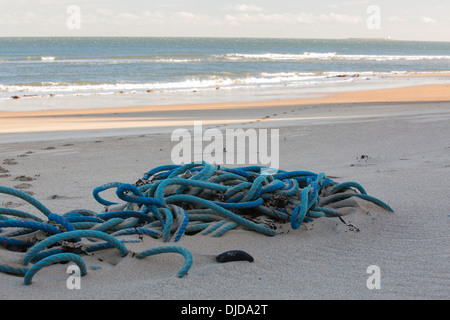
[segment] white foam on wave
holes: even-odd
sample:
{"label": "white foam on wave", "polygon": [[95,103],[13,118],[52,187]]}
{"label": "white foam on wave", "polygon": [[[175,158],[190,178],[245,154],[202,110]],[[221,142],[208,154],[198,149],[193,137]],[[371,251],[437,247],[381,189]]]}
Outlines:
{"label": "white foam on wave", "polygon": [[219,88],[231,88],[248,86],[269,85],[278,85],[300,83],[306,84],[310,81],[319,81],[329,77],[327,74],[318,73],[286,72],[268,73],[264,72],[262,73],[241,77],[235,76],[210,76],[202,79],[193,77],[178,81],[168,82],[122,83],[79,83],[57,82],[46,82],[18,85],[0,85],[0,91],[8,92],[12,94],[16,93],[31,94],[83,93],[114,93],[122,91],[166,90],[183,90],[206,89],[211,88],[215,89]]}
{"label": "white foam on wave", "polygon": [[256,54],[234,53],[227,54],[222,57],[229,60],[242,60],[246,61],[251,60],[257,60],[278,61],[287,60],[291,61],[300,60],[343,60],[356,61],[360,60],[375,61],[388,61],[405,60],[409,61],[432,60],[450,60],[450,55],[373,55],[351,54],[339,54],[335,52],[317,53],[319,52],[304,52],[302,53],[268,53]]}
{"label": "white foam on wave", "polygon": [[349,71],[345,72],[341,71],[315,72],[262,72],[246,76],[230,75],[218,75],[201,78],[192,77],[170,82],[153,82],[131,83],[127,82],[113,83],[78,82],[74,83],[66,82],[43,82],[15,85],[4,85],[0,84],[0,98],[10,98],[15,95],[28,98],[52,95],[56,96],[61,95],[89,95],[144,92],[151,90],[154,91],[178,92],[198,90],[226,89],[268,87],[295,86],[309,86],[322,83],[340,83],[344,82],[355,81],[359,78],[365,79],[381,77],[398,74],[408,74],[408,72],[400,71],[384,72],[362,71],[361,72]]}
{"label": "white foam on wave", "polygon": [[55,61],[56,58],[52,56],[41,56],[40,59],[42,61]]}

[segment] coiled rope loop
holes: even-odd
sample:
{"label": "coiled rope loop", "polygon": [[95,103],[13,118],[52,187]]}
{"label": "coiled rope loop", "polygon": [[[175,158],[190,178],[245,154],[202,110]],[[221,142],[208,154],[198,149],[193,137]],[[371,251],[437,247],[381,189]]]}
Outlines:
{"label": "coiled rope loop", "polygon": [[[198,234],[202,236],[219,237],[234,229],[249,230],[271,236],[278,235],[283,224],[290,224],[291,229],[297,229],[303,224],[322,217],[336,218],[348,213],[347,207],[356,205],[345,201],[353,197],[368,201],[388,211],[394,211],[385,203],[369,195],[361,185],[355,182],[336,183],[321,172],[276,170],[261,166],[230,168],[210,164],[203,161],[180,165],[163,165],[150,170],[134,184],[115,182],[103,184],[93,190],[93,198],[104,207],[99,213],[85,208],[72,210],[60,215],[52,212],[39,201],[22,191],[6,187],[0,187],[0,193],[20,198],[37,208],[47,219],[43,219],[34,214],[10,208],[0,208],[0,247],[25,253],[21,262],[24,267],[16,267],[0,264],[0,272],[24,277],[25,284],[30,284],[33,277],[40,269],[55,263],[69,261],[75,262],[81,269],[82,275],[86,274],[86,265],[80,256],[115,247],[124,258],[129,252],[125,243],[142,241],[144,235],[166,242],[180,242],[184,236]],[[144,250],[135,256],[139,259],[161,253],[180,253],[186,260],[176,276],[184,277],[192,266],[192,254],[186,249],[173,244]],[[116,201],[104,200],[99,194],[110,189],[115,189]],[[138,236],[140,240],[125,237]]]}

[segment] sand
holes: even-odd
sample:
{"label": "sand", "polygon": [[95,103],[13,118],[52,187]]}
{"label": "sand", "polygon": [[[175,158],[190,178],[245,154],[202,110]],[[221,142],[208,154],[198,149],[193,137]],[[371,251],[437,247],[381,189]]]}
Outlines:
{"label": "sand", "polygon": [[392,77],[403,78],[411,78],[416,77],[420,78],[427,77],[434,77],[432,78],[441,77],[446,77],[450,76],[450,72],[445,72],[427,72],[409,73],[392,75]]}
{"label": "sand", "polygon": [[[325,104],[335,105],[345,103],[409,102],[450,101],[450,84],[434,84],[390,89],[364,90],[348,92],[335,92],[316,98],[246,102],[235,102],[181,105],[165,105],[92,109],[64,110],[51,110],[16,112],[0,112],[1,128],[0,126],[1,141],[16,141],[13,139],[31,140],[60,137],[74,137],[75,131],[79,131],[76,135],[88,136],[108,133],[112,135],[118,135],[117,130],[121,128],[121,134],[132,129],[132,133],[137,132],[160,132],[166,129],[189,125],[195,120],[200,119],[206,124],[215,125],[226,124],[245,125],[271,121],[284,122],[292,120],[318,120],[307,116],[309,112],[300,114],[290,114],[290,106],[316,105]],[[354,110],[335,113],[336,108],[332,108],[334,112],[317,116],[322,119],[330,119],[349,116]],[[377,111],[368,110],[362,112],[363,116],[381,114]],[[279,112],[279,107],[287,107],[287,111]],[[190,111],[188,115],[183,114],[186,110]],[[362,114],[351,114],[357,117]],[[391,107],[388,112],[393,112]]]}
{"label": "sand", "polygon": [[[342,93],[312,100],[154,107],[0,114],[0,166],[7,170],[0,179],[0,185],[13,187],[21,185],[54,212],[61,213],[74,209],[83,208],[99,211],[104,208],[92,198],[92,190],[102,184],[115,181],[134,183],[145,172],[156,166],[170,163],[170,154],[175,142],[170,141],[171,132],[180,126],[191,130],[193,120],[203,120],[204,128],[280,128],[280,168],[287,170],[323,171],[337,182],[355,181],[363,185],[369,194],[384,201],[394,209],[396,213],[389,213],[369,203],[358,202],[373,215],[357,213],[346,216],[344,221],[357,227],[359,232],[334,218],[323,218],[286,233],[271,237],[244,230],[232,231],[217,239],[205,236],[184,237],[178,244],[191,251],[194,262],[188,275],[180,279],[175,276],[184,261],[180,255],[165,254],[140,260],[128,256],[123,259],[114,249],[86,259],[88,265],[101,267],[81,279],[81,290],[68,290],[66,286],[66,265],[56,265],[41,270],[33,279],[32,285],[26,287],[21,278],[0,273],[0,299],[7,299],[274,299],[448,299],[450,280],[448,276],[449,239],[448,232],[450,207],[448,197],[450,165],[450,91],[447,85]],[[218,253],[234,249],[246,250],[255,258],[254,262],[217,263],[214,258]],[[366,284],[369,275],[366,270],[372,265],[379,266],[381,273],[381,289],[369,290]],[[29,205],[12,197],[0,195],[0,203],[25,211],[32,211]],[[130,251],[138,252],[164,243],[145,237],[142,243],[127,245]],[[13,263],[24,255],[0,250],[0,262]],[[370,157],[366,161],[358,160],[362,154]],[[31,178],[26,182],[16,178],[22,176]]]}

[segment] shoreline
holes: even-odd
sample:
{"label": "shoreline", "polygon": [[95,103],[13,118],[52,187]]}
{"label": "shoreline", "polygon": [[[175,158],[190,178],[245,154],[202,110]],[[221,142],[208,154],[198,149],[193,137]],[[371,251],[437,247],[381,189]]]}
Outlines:
{"label": "shoreline", "polygon": [[445,71],[443,72],[421,72],[401,74],[396,74],[389,77],[398,78],[406,78],[429,77],[450,77],[450,71]]}
{"label": "shoreline", "polygon": [[[100,113],[133,111],[139,110],[143,111],[160,108],[203,108],[209,106],[233,108],[237,105],[243,105],[255,107],[294,104],[343,103],[381,101],[410,101],[418,99],[422,101],[446,100],[441,95],[450,96],[446,91],[438,88],[449,84],[450,71],[437,72],[392,72],[392,74],[383,76],[377,78],[353,79],[354,75],[346,75],[351,82],[307,87],[261,88],[254,90],[244,88],[240,91],[217,90],[213,93],[205,91],[179,92],[162,91],[151,93],[121,91],[110,95],[92,95],[59,96],[51,95],[38,99],[22,97],[15,99],[5,100],[0,110],[0,116],[15,113],[30,116],[44,112],[50,114],[99,113],[98,109],[105,109]],[[399,90],[407,91],[407,88],[415,88],[414,93],[421,93],[413,100],[409,92],[398,98]],[[393,96],[393,100],[381,100],[374,95],[382,90],[386,91],[382,93]],[[23,109],[19,111],[9,111],[17,108]],[[423,95],[428,91],[428,96]],[[186,100],[191,100],[187,104]]]}
{"label": "shoreline", "polygon": [[450,84],[432,84],[428,85],[407,86],[401,88],[364,90],[356,91],[334,92],[325,93],[323,97],[306,98],[243,102],[229,102],[162,105],[136,106],[104,108],[56,110],[26,111],[0,111],[0,118],[11,118],[21,116],[25,117],[42,116],[83,115],[140,112],[158,111],[199,110],[203,110],[219,108],[231,109],[242,108],[242,107],[249,108],[285,106],[326,104],[355,103],[402,102],[415,102],[450,101]]}
{"label": "shoreline", "polygon": [[[273,127],[288,126],[297,123],[333,123],[333,121],[356,121],[355,118],[363,118],[367,119],[385,116],[394,112],[405,115],[409,113],[417,115],[434,114],[441,112],[439,103],[450,101],[450,83],[439,85],[426,85],[387,89],[353,91],[349,92],[335,92],[323,97],[306,98],[290,100],[282,100],[174,105],[163,105],[90,109],[26,111],[22,112],[0,112],[0,143],[20,141],[30,141],[64,139],[71,135],[73,139],[94,137],[139,134],[148,132],[155,133],[168,132],[176,127],[189,126],[196,120],[201,120],[205,125],[216,126],[228,124],[244,128],[252,124],[260,127],[266,125]],[[426,111],[420,106],[424,103],[437,103],[438,107]],[[293,111],[297,109],[309,108],[313,109],[317,107],[328,110],[326,115],[321,111]],[[373,111],[366,107],[371,104],[379,105]],[[352,110],[348,110],[349,105],[353,105]]]}

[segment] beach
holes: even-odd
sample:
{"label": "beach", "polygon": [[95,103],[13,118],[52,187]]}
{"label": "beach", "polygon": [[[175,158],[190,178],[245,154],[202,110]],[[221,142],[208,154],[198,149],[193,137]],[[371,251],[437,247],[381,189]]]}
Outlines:
{"label": "beach", "polygon": [[[233,230],[218,238],[199,235],[185,236],[176,244],[192,252],[193,264],[187,276],[178,279],[175,274],[184,261],[179,255],[164,254],[140,260],[122,256],[113,249],[83,258],[91,268],[81,280],[81,290],[68,290],[66,265],[57,264],[43,269],[33,278],[32,286],[24,286],[22,278],[0,273],[0,296],[2,300],[17,299],[183,299],[226,300],[231,299],[274,300],[323,299],[447,299],[450,293],[448,270],[449,242],[448,232],[450,208],[448,198],[450,163],[450,84],[439,82],[423,84],[414,76],[414,86],[320,93],[310,98],[208,103],[174,104],[120,107],[82,108],[0,112],[0,165],[5,171],[0,178],[0,185],[13,188],[19,186],[56,213],[82,208],[98,212],[104,208],[92,198],[92,189],[109,182],[135,183],[149,169],[171,163],[171,152],[176,142],[171,141],[171,133],[178,128],[192,129],[194,121],[202,121],[204,128],[229,129],[235,128],[280,129],[280,168],[287,171],[302,170],[323,172],[337,182],[356,181],[371,195],[385,202],[394,209],[394,214],[366,201],[357,201],[363,210],[344,216],[345,224],[337,218],[319,218],[300,227],[272,237],[247,230]],[[229,250],[243,250],[254,256],[254,262],[216,263],[215,256]],[[140,242],[127,244],[129,252],[138,252],[164,244],[159,240],[144,236]],[[0,195],[0,205],[32,212],[31,206],[12,196]],[[367,285],[369,266],[378,266],[381,272],[381,288],[370,290]],[[23,253],[0,250],[0,261],[18,266]]]}

